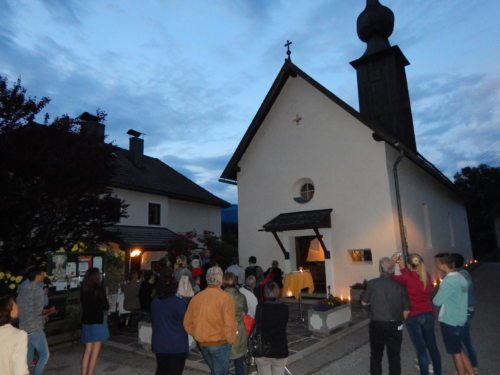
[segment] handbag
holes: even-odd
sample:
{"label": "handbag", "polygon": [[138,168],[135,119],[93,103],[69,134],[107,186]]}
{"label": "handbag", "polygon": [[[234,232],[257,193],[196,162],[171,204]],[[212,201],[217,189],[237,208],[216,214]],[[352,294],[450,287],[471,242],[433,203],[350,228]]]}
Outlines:
{"label": "handbag", "polygon": [[270,353],[271,345],[263,339],[261,327],[262,311],[262,306],[257,306],[256,322],[249,335],[248,340],[248,346],[249,354],[253,357],[263,357]]}
{"label": "handbag", "polygon": [[250,335],[251,331],[255,324],[255,319],[251,316],[247,314],[244,314],[243,316],[243,320],[245,327],[246,335],[247,337]]}

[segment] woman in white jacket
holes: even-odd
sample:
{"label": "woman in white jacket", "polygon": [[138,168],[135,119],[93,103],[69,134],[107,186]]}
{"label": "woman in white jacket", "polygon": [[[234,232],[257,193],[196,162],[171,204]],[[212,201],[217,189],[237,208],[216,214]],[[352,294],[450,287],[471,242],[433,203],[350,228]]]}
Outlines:
{"label": "woman in white jacket", "polygon": [[13,296],[0,297],[0,374],[5,375],[29,375],[27,363],[27,333],[12,326],[11,322],[18,317],[18,308]]}

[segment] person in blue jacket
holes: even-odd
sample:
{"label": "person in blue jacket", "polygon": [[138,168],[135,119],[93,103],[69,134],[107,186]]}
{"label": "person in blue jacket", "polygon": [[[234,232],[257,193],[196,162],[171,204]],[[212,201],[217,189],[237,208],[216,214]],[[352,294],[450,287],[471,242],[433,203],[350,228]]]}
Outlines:
{"label": "person in blue jacket", "polygon": [[171,274],[165,274],[157,284],[156,289],[156,295],[151,304],[152,336],[152,351],[156,354],[157,366],[156,375],[181,375],[183,371],[189,350],[188,343],[188,335],[184,329],[183,322],[187,307],[185,300],[176,296],[177,287],[177,283]]}

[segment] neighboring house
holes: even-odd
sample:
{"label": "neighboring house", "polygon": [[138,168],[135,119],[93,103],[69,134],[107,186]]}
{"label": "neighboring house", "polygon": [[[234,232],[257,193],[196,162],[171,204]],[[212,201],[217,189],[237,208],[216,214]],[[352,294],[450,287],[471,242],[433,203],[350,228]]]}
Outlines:
{"label": "neighboring house", "polygon": [[462,253],[466,259],[472,257],[465,205],[452,183],[435,167],[417,152],[404,67],[409,64],[397,46],[390,47],[388,38],[392,31],[394,19],[391,11],[377,2],[368,1],[367,7],[358,19],[358,34],[363,41],[368,41],[367,51],[361,58],[351,63],[357,71],[360,108],[358,112],[286,59],[271,88],[221,176],[221,180],[238,185],[239,256],[243,263],[251,255],[257,256],[259,264],[266,269],[273,259],[279,260],[286,273],[303,266],[311,270],[317,291],[325,292],[328,285],[336,295],[348,295],[350,285],[378,276],[378,259],[396,252],[418,252],[423,256],[433,276],[437,277],[433,256],[437,252],[450,251]]}
{"label": "neighboring house", "polygon": [[[217,236],[221,236],[221,208],[230,206],[227,202],[217,197],[170,167],[159,159],[144,155],[144,141],[141,137],[141,133],[129,129],[129,150],[116,147],[115,151],[118,167],[115,175],[112,180],[111,187],[117,198],[124,200],[127,205],[127,217],[121,218],[120,222],[108,230],[116,233],[121,238],[120,249],[127,251],[127,258],[132,249],[140,249],[142,253],[140,260],[141,268],[150,268],[150,263],[161,258],[164,254],[164,250],[168,241],[174,237],[176,233],[196,230],[199,234],[206,230],[213,231]],[[85,112],[80,117],[84,122],[85,131],[95,133],[104,141],[104,125],[98,123],[96,117]]]}

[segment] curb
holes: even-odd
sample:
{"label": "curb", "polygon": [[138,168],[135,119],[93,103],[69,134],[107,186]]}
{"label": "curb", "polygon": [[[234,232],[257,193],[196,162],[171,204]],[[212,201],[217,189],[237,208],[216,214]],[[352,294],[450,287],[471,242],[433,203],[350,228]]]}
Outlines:
{"label": "curb", "polygon": [[341,331],[336,334],[329,336],[315,344],[312,345],[288,357],[287,366],[295,362],[303,359],[313,353],[331,344],[368,325],[370,319],[365,319]]}

